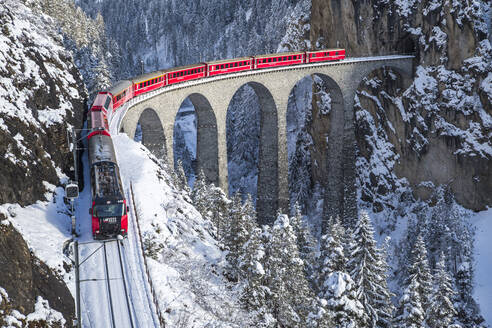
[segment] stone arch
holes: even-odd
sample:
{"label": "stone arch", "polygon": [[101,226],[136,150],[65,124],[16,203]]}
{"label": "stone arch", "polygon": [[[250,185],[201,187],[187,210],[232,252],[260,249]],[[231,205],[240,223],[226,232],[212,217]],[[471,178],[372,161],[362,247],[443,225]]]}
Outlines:
{"label": "stone arch", "polygon": [[196,158],[196,162],[194,165],[194,171],[198,174],[202,169],[209,182],[214,183],[217,187],[219,183],[218,144],[217,122],[215,114],[210,103],[206,97],[198,93],[193,93],[184,98],[182,103],[188,98],[191,102],[195,110],[197,129]]}
{"label": "stone arch", "polygon": [[[272,224],[275,218],[279,203],[279,187],[278,138],[278,129],[277,108],[272,94],[263,84],[253,81],[242,85],[234,91],[234,96],[245,84],[252,88],[258,98],[258,102],[260,107],[260,121],[258,161],[258,173],[257,186],[256,207],[259,224]],[[229,102],[228,111],[229,111],[232,100],[233,96]]]}
{"label": "stone arch", "polygon": [[165,159],[167,154],[166,147],[166,139],[163,127],[156,111],[149,107],[141,112],[137,125],[140,125],[142,132],[142,144],[147,147],[147,149],[159,159]]}
{"label": "stone arch", "polygon": [[[317,183],[325,192],[324,197],[331,213],[342,205],[338,195],[343,194],[343,186],[340,182],[343,176],[342,163],[344,123],[344,113],[345,109],[343,93],[338,83],[331,77],[324,73],[315,72],[298,79],[290,92],[286,115],[287,124],[292,121],[296,105],[299,101],[298,96],[302,95],[303,90],[297,90],[297,88],[311,87],[311,97],[302,101],[310,101],[312,109],[311,118],[306,127],[307,131],[312,139],[313,143],[309,145],[311,186],[310,191]],[[293,191],[303,186],[294,183],[292,176],[301,173],[293,171],[294,167],[289,162],[289,197],[292,205],[298,199],[292,199]],[[298,160],[296,150],[291,147],[288,158],[294,161]],[[324,108],[319,107],[322,101],[326,103],[328,98],[332,101]],[[289,135],[289,145],[296,141]],[[303,85],[310,80],[312,81],[310,85]]]}

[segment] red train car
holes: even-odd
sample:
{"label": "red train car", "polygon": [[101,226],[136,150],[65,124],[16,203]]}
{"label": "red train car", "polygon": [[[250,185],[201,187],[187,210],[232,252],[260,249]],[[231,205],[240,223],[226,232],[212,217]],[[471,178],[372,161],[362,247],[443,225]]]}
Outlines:
{"label": "red train car", "polygon": [[340,60],[345,58],[345,49],[328,49],[324,50],[312,51],[307,51],[306,54],[306,63],[322,62],[325,61]]}
{"label": "red train car", "polygon": [[115,86],[108,90],[106,91],[111,94],[113,103],[113,112],[120,106],[132,98],[133,98],[133,86],[132,82],[127,80],[122,80],[124,81],[119,81]]}
{"label": "red train car", "polygon": [[94,135],[99,134],[110,136],[108,122],[107,117],[103,111],[103,110],[99,109],[95,109],[90,111],[90,131],[88,137],[89,138],[90,138]]}
{"label": "red train car", "polygon": [[112,107],[112,99],[111,95],[107,92],[99,92],[96,97],[91,107],[91,111],[97,110],[101,110],[106,116],[108,109]]}
{"label": "red train car", "polygon": [[239,58],[224,60],[209,62],[205,63],[207,66],[207,76],[212,76],[231,73],[243,71],[247,70],[251,70],[253,67],[254,57],[243,57]]}
{"label": "red train car", "polygon": [[300,64],[304,63],[305,53],[301,52],[292,52],[288,53],[282,53],[265,55],[255,56],[254,59],[254,69],[268,68],[282,66],[286,66]]}
{"label": "red train car", "polygon": [[167,81],[167,85],[202,78],[206,76],[206,68],[208,67],[204,63],[200,64],[192,65],[170,69],[166,71]]}
{"label": "red train car", "polygon": [[133,79],[133,95],[134,97],[139,95],[157,89],[166,85],[166,75],[164,71],[156,71],[158,72],[149,73],[141,75]]}

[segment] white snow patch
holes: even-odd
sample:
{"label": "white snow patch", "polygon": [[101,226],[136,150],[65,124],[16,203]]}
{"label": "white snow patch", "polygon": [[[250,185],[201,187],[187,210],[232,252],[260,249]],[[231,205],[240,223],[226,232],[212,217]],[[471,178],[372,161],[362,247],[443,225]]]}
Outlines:
{"label": "white snow patch", "polygon": [[488,324],[492,326],[492,286],[491,282],[492,262],[492,240],[490,236],[492,236],[492,209],[489,209],[478,213],[470,219],[474,224],[476,228],[475,245],[475,281],[474,296],[480,306],[482,314]]}

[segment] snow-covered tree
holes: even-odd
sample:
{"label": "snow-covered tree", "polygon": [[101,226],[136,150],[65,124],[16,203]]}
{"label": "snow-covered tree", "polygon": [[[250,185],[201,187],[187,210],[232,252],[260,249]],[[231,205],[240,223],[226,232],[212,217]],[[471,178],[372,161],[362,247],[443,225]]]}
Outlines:
{"label": "snow-covered tree", "polygon": [[315,264],[315,260],[316,242],[313,237],[308,226],[307,222],[303,219],[300,207],[297,202],[294,206],[294,211],[295,215],[291,217],[290,221],[296,235],[299,252],[301,258],[304,262],[306,276],[310,277],[314,274]]}
{"label": "snow-covered tree", "polygon": [[304,273],[304,265],[298,250],[296,236],[287,215],[279,214],[271,230],[270,241],[268,245],[266,263],[266,281],[270,289],[269,306],[274,316],[280,325],[284,327],[306,327],[306,322],[314,302],[312,293]]}
{"label": "snow-covered tree", "polygon": [[180,158],[177,162],[177,167],[176,171],[177,181],[176,181],[179,187],[187,192],[189,192],[188,182],[187,179],[186,175],[184,171],[183,164]]}
{"label": "snow-covered tree", "polygon": [[400,300],[397,317],[396,319],[398,327],[421,327],[425,321],[425,314],[423,309],[429,308],[430,304],[430,297],[432,294],[432,278],[428,264],[427,255],[427,251],[421,234],[419,234],[412,251],[412,257],[410,265],[408,269],[409,275],[404,293]]}
{"label": "snow-covered tree", "polygon": [[368,318],[363,306],[357,297],[356,286],[350,275],[346,272],[347,262],[343,241],[345,231],[337,218],[329,220],[328,233],[322,237],[320,265],[321,265],[318,281],[320,291],[319,296],[326,300],[325,307],[325,317],[327,321],[331,321],[337,327],[362,327],[367,326]]}
{"label": "snow-covered tree", "polygon": [[459,328],[460,326],[456,324],[457,311],[455,309],[452,301],[455,294],[453,290],[452,280],[446,270],[445,259],[444,253],[441,253],[441,257],[436,267],[434,275],[434,287],[432,296],[430,306],[427,310],[426,317],[426,322],[430,328],[449,328],[447,327]]}
{"label": "snow-covered tree", "polygon": [[264,267],[265,259],[265,246],[262,239],[262,230],[256,226],[251,232],[249,240],[244,244],[242,253],[238,260],[240,276],[245,285],[242,294],[241,299],[247,310],[253,313],[256,313],[258,326],[262,326],[266,322],[271,315],[270,310],[267,306],[267,298],[270,294],[270,289],[265,284],[265,271]]}
{"label": "snow-covered tree", "polygon": [[207,210],[209,205],[207,202],[207,195],[209,190],[204,172],[201,170],[194,184],[191,196],[195,207],[203,217],[207,215]]}
{"label": "snow-covered tree", "polygon": [[394,308],[391,301],[392,295],[387,286],[387,267],[386,260],[383,256],[382,251],[378,249],[374,236],[374,231],[367,212],[362,211],[356,224],[350,249],[350,259],[348,263],[348,270],[356,286],[357,297],[364,307],[369,317],[369,322],[368,327],[391,327]]}
{"label": "snow-covered tree", "polygon": [[411,277],[409,284],[405,289],[401,298],[399,302],[399,311],[398,315],[395,319],[395,327],[400,328],[420,328],[424,327],[425,314],[423,308],[419,291],[419,283],[416,275]]}
{"label": "snow-covered tree", "polygon": [[242,199],[241,195],[238,191],[234,196],[229,210],[228,225],[224,232],[228,253],[226,257],[228,261],[230,278],[236,281],[238,281],[240,277],[239,266],[240,268],[239,261],[244,257],[245,245],[252,236],[252,232],[256,227],[255,217],[253,213],[254,210],[252,204],[251,197],[248,197],[244,205],[242,203]]}
{"label": "snow-covered tree", "polygon": [[345,255],[343,240],[344,230],[339,221],[338,217],[336,218],[331,218],[329,222],[328,221],[327,233],[321,237],[321,247],[320,257],[318,260],[319,270],[318,277],[318,283],[320,292],[320,296],[323,296],[323,286],[328,277],[332,272],[339,271],[345,271],[347,261]]}

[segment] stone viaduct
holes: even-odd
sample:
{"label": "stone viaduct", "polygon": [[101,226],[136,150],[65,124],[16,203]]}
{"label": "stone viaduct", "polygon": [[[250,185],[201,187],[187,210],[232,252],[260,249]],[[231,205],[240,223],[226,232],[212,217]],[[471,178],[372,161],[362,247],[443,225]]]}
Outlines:
{"label": "stone viaduct", "polygon": [[197,157],[198,167],[203,170],[209,180],[228,192],[228,179],[226,131],[226,115],[231,100],[240,87],[247,84],[253,88],[259,99],[261,115],[257,202],[257,210],[260,223],[270,223],[279,207],[286,211],[289,205],[287,139],[286,123],[288,99],[295,85],[304,77],[315,74],[323,79],[329,90],[332,100],[328,149],[327,170],[329,178],[325,183],[326,187],[325,203],[329,215],[338,214],[343,218],[356,216],[354,100],[357,89],[364,78],[374,71],[386,67],[390,67],[399,73],[401,78],[407,83],[412,75],[413,65],[413,56],[385,56],[380,57],[350,58],[340,61],[252,71],[217,77],[213,77],[166,87],[132,99],[120,115],[117,128],[123,131],[133,138],[139,121],[142,128],[142,142],[157,156],[166,155],[168,163],[173,167],[173,132],[176,116],[184,100],[189,97],[195,108],[197,120]]}

